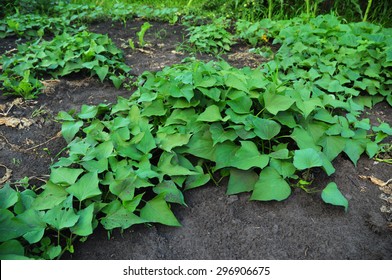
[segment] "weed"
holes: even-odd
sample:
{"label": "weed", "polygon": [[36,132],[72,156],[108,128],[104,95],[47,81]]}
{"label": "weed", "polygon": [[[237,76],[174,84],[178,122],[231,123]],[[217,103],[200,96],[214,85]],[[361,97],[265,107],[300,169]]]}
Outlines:
{"label": "weed", "polygon": [[149,22],[145,22],[141,27],[140,31],[138,32],[137,33],[139,45],[140,47],[144,47],[146,43],[144,39],[145,34],[148,29],[152,27],[152,26]]}
{"label": "weed", "polygon": [[23,162],[21,160],[16,158],[12,158],[12,160],[11,161],[14,166],[21,166],[19,165]]}

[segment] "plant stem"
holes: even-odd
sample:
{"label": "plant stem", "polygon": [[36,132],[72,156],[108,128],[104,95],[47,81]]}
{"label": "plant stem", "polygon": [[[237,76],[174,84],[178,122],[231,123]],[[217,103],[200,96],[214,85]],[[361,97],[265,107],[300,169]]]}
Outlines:
{"label": "plant stem", "polygon": [[273,0],[268,0],[268,18],[271,19],[272,19],[273,2]]}
{"label": "plant stem", "polygon": [[363,22],[367,21],[368,14],[369,14],[372,3],[372,0],[368,0],[368,2],[364,17],[363,18]]}
{"label": "plant stem", "polygon": [[305,0],[306,4],[306,13],[308,18],[310,18],[310,0]]}
{"label": "plant stem", "polygon": [[189,0],[188,5],[187,3],[187,7],[188,9],[191,5],[193,1],[194,0]]}

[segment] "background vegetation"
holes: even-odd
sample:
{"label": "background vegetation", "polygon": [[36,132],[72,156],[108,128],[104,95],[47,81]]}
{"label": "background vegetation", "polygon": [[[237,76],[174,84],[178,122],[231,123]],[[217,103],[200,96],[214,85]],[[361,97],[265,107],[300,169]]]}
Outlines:
{"label": "background vegetation", "polygon": [[[158,8],[171,7],[178,8],[182,13],[205,14],[212,16],[224,16],[237,19],[243,19],[254,21],[267,17],[277,19],[286,19],[294,17],[304,13],[315,15],[330,13],[334,13],[342,17],[348,21],[360,21],[365,19],[371,22],[378,23],[388,27],[392,26],[391,22],[392,10],[392,2],[388,0],[307,0],[303,1],[289,0],[203,0],[199,1],[187,0],[105,0],[68,0],[64,2],[79,4],[92,4],[103,7],[105,10],[109,10],[116,3],[120,2],[153,6]],[[0,0],[0,5],[5,8],[0,11],[0,17],[4,16],[4,12],[16,9],[22,13],[26,13],[34,11],[49,14],[53,12],[53,9],[59,1],[53,0],[37,0],[33,1],[23,0]]]}

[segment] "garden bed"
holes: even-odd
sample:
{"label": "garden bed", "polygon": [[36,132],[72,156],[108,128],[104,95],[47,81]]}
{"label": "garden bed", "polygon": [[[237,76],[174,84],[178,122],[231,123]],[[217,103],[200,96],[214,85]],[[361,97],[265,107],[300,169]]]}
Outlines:
{"label": "garden bed", "polygon": [[[227,180],[221,181],[218,186],[210,184],[194,190],[184,191],[185,201],[188,207],[172,205],[172,209],[182,226],[172,227],[155,224],[150,226],[137,225],[123,231],[114,230],[108,239],[107,233],[100,225],[84,243],[75,243],[75,253],[63,255],[67,259],[300,259],[392,259],[392,215],[386,211],[392,206],[380,197],[386,197],[376,179],[386,182],[392,176],[392,165],[362,156],[355,167],[348,157],[340,155],[333,162],[336,172],[330,177],[320,170],[315,169],[312,186],[324,186],[333,180],[350,203],[347,213],[343,208],[322,203],[320,193],[308,194],[297,187],[286,201],[278,202],[265,202],[249,201],[250,194],[226,195]],[[49,167],[67,144],[60,135],[61,125],[54,119],[60,111],[79,110],[82,105],[115,104],[118,96],[129,97],[133,90],[115,89],[109,82],[102,83],[96,78],[91,78],[81,74],[73,74],[50,83],[43,94],[33,101],[24,101],[19,99],[0,97],[0,116],[9,118],[7,123],[0,125],[0,177],[16,182],[28,176],[30,184],[41,185],[47,180],[50,173]],[[139,75],[146,71],[158,71],[173,64],[179,63],[190,54],[176,48],[183,42],[185,32],[183,26],[149,21],[153,26],[144,37],[148,44],[142,48],[131,49],[127,43],[128,39],[137,40],[136,33],[143,24],[143,20],[136,20],[124,25],[117,22],[104,22],[93,24],[88,28],[94,32],[108,35],[124,51],[126,63],[131,66],[133,75]],[[235,67],[254,66],[264,61],[258,57],[249,54],[247,45],[236,45],[223,57]],[[385,102],[381,102],[367,112],[370,118],[392,124],[392,108]],[[2,44],[8,50],[14,47],[12,39],[1,39]],[[201,60],[214,60],[214,56],[198,55]]]}

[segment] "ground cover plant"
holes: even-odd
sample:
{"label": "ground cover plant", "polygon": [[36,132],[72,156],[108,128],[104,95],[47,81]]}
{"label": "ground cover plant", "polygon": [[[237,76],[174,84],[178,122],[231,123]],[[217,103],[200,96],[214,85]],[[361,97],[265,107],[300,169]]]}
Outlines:
{"label": "ground cover plant", "polygon": [[2,56],[3,72],[0,77],[3,84],[1,88],[4,94],[20,95],[24,98],[30,99],[36,97],[42,87],[38,79],[43,79],[45,74],[57,78],[84,70],[93,75],[97,75],[102,82],[108,77],[118,89],[129,74],[130,67],[123,63],[123,56],[121,50],[118,49],[107,36],[84,31],[73,35],[64,33],[55,37],[49,41],[38,41],[32,44],[28,43],[18,46],[18,52],[10,56]]}
{"label": "ground cover plant", "polygon": [[[134,225],[156,223],[172,226],[181,226],[172,209],[174,204],[186,206],[183,191],[200,187],[210,182],[218,185],[224,180],[228,180],[226,194],[250,193],[250,201],[284,201],[297,189],[316,194],[326,203],[349,209],[348,201],[333,180],[322,186],[312,184],[315,170],[321,169],[328,177],[335,172],[333,160],[343,153],[356,165],[360,156],[365,153],[371,158],[389,149],[382,141],[392,134],[392,129],[388,123],[372,122],[363,114],[365,109],[385,100],[391,105],[391,30],[367,23],[344,24],[332,15],[313,18],[303,17],[285,21],[264,20],[256,23],[239,20],[235,33],[217,34],[221,23],[190,28],[191,36],[205,35],[205,42],[200,37],[192,42],[202,44],[199,51],[216,54],[223,50],[228,51],[235,37],[245,41],[255,48],[273,41],[281,45],[273,60],[254,69],[247,67],[238,69],[221,60],[208,62],[191,59],[181,64],[169,66],[158,72],[144,72],[130,87],[137,87],[130,98],[119,98],[116,104],[83,105],[79,111],[61,112],[56,119],[62,123],[61,133],[67,143],[65,153],[50,166],[51,172],[47,181],[41,186],[6,183],[0,190],[0,258],[59,258],[66,252],[74,253],[74,241],[88,239],[99,224],[110,233],[115,229],[125,230]],[[47,75],[59,77],[82,70],[104,81],[107,77],[119,88],[130,68],[124,64],[122,53],[107,36],[83,31],[70,35],[66,33],[56,36],[50,41],[43,40],[19,46],[16,55],[2,57],[2,80],[4,92],[30,98],[35,97],[40,87],[39,79]],[[138,33],[139,46],[145,45],[144,36],[151,26],[146,21]],[[125,26],[129,17],[118,14]]]}
{"label": "ground cover plant", "polygon": [[213,54],[217,55],[221,53],[229,51],[232,44],[234,43],[232,34],[226,30],[229,26],[229,22],[223,18],[218,18],[211,23],[198,26],[191,25],[188,29],[189,35],[189,39],[188,39],[190,46],[195,52],[199,52]]}

